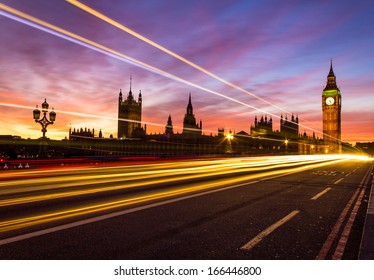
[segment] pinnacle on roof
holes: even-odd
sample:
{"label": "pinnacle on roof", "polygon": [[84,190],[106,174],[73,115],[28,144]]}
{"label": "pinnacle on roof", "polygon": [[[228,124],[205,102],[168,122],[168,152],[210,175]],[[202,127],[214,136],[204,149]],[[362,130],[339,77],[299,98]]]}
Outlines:
{"label": "pinnacle on roof", "polygon": [[332,63],[332,59],[331,58],[330,65],[330,70],[328,76],[334,76],[335,78],[335,75],[333,69]]}

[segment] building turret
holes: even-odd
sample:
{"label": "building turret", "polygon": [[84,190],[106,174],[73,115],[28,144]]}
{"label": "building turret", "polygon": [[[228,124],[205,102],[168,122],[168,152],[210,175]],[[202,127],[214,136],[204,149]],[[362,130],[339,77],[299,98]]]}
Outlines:
{"label": "building turret", "polygon": [[325,88],[324,91],[329,90],[334,90],[338,89],[336,82],[336,77],[334,73],[332,64],[332,60],[331,59],[330,65],[330,69],[329,73],[327,77],[327,83]]}
{"label": "building turret", "polygon": [[281,115],[280,122],[280,132],[282,136],[283,137],[297,139],[299,135],[299,131],[298,118],[292,113],[290,120],[290,122],[288,119],[287,114],[284,120],[283,117],[282,113]]}
{"label": "building turret", "polygon": [[141,104],[142,102],[142,94],[140,89],[138,99],[138,103]]}
{"label": "building turret", "polygon": [[173,126],[172,122],[171,115],[169,115],[166,127],[165,128],[165,133],[168,139],[174,134],[173,131]]}
{"label": "building turret", "polygon": [[[200,135],[202,134],[201,127],[200,128],[196,121],[196,119],[193,113],[193,108],[191,98],[191,92],[189,95],[189,99],[183,124],[183,134],[191,134]],[[200,126],[203,124],[201,123],[200,123]]]}
{"label": "building turret", "polygon": [[250,134],[253,136],[265,135],[269,135],[273,133],[272,126],[272,118],[268,119],[267,115],[264,116],[266,117],[262,116],[261,117],[259,122],[256,115],[255,117],[255,121],[254,126],[251,126],[251,130]]}
{"label": "building turret", "polygon": [[130,75],[130,87],[127,99],[123,100],[122,93],[120,90],[118,113],[118,139],[125,138],[138,138],[145,135],[145,130],[141,126],[142,104],[142,96],[140,91],[139,95],[138,102],[134,99],[132,92],[132,78]]}
{"label": "building turret", "polygon": [[119,97],[119,103],[122,103],[123,99],[122,92],[120,88]]}
{"label": "building turret", "polygon": [[135,99],[134,98],[132,94],[132,76],[130,76],[130,87],[129,92],[127,98],[128,101],[131,102]]}
{"label": "building turret", "polygon": [[192,115],[193,113],[193,109],[191,99],[191,92],[189,95],[189,101],[187,107],[187,114]]}

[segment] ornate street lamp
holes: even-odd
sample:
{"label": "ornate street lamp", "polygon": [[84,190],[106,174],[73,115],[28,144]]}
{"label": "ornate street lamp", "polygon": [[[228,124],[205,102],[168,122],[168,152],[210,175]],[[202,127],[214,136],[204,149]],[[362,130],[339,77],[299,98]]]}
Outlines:
{"label": "ornate street lamp", "polygon": [[43,136],[42,139],[44,140],[46,139],[45,135],[47,131],[47,129],[46,129],[48,125],[53,124],[56,119],[56,113],[52,110],[49,114],[49,119],[48,121],[47,114],[49,106],[50,105],[46,102],[46,98],[45,100],[42,104],[42,108],[43,116],[40,120],[39,118],[41,113],[36,104],[36,110],[35,108],[33,112],[33,116],[34,118],[36,123],[40,123],[42,127]]}

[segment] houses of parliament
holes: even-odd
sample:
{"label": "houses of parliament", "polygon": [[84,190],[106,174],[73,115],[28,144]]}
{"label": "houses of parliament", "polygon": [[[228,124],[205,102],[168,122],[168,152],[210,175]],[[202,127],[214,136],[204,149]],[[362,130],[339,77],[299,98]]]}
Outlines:
{"label": "houses of parliament", "polygon": [[[257,154],[280,154],[284,153],[303,154],[326,153],[341,153],[343,148],[341,141],[341,117],[342,97],[331,62],[326,83],[321,95],[322,111],[322,127],[323,133],[321,138],[300,132],[300,120],[297,114],[286,115],[280,114],[279,119],[279,130],[274,130],[273,126],[276,115],[254,116],[254,122],[249,128],[249,132],[244,131],[236,132],[227,131],[223,128],[217,128],[217,135],[211,134],[207,135],[203,133],[203,119],[197,119],[194,113],[192,93],[186,94],[186,109],[183,121],[183,129],[181,133],[174,133],[172,115],[165,116],[166,125],[162,133],[154,134],[148,134],[146,124],[142,122],[143,93],[139,90],[137,97],[133,93],[131,76],[129,90],[126,95],[120,90],[118,94],[118,111],[117,138],[112,135],[108,138],[103,137],[101,129],[96,137],[94,129],[90,130],[79,128],[69,129],[69,137],[62,141],[49,141],[49,156],[103,156],[118,157],[136,155],[176,156],[234,154],[246,155]],[[22,150],[32,149],[32,145],[28,143],[18,148]],[[0,153],[7,153],[6,146]],[[232,135],[231,140],[226,134]],[[34,149],[38,148],[37,142]],[[20,153],[14,150],[14,154]],[[30,151],[30,155],[36,151]]]}
{"label": "houses of parliament", "polygon": [[[336,78],[331,61],[330,68],[327,78],[326,85],[322,93],[322,116],[323,138],[317,138],[314,133],[310,136],[300,132],[298,115],[293,114],[289,116],[281,114],[279,118],[279,130],[274,130],[272,116],[254,116],[254,125],[251,125],[249,133],[242,131],[235,133],[234,140],[230,144],[233,152],[244,154],[256,152],[291,152],[307,154],[312,153],[338,153],[342,151],[341,140],[341,94],[336,82]],[[227,151],[225,135],[225,128],[218,128],[218,136],[204,135],[202,127],[202,120],[197,121],[193,109],[191,92],[189,94],[183,122],[183,128],[182,133],[174,133],[171,115],[168,115],[164,132],[157,134],[147,134],[146,125],[142,125],[142,104],[143,98],[140,90],[137,101],[132,91],[132,77],[130,77],[130,87],[126,97],[120,89],[118,97],[118,133],[117,137],[122,143],[139,142],[142,147],[144,142],[162,143],[164,152],[182,145],[184,152],[188,153],[189,149],[194,153],[218,153]]]}

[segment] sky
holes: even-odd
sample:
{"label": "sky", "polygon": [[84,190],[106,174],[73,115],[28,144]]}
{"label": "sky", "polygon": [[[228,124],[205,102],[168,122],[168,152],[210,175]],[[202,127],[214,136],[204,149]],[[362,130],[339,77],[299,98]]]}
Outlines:
{"label": "sky", "polygon": [[[242,130],[249,133],[255,117],[272,116],[274,130],[279,129],[279,118],[281,114],[290,118],[292,113],[299,116],[300,131],[311,135],[313,131],[321,138],[322,122],[321,96],[329,71],[331,58],[337,82],[342,94],[342,142],[359,142],[374,141],[374,16],[374,1],[303,1],[275,0],[253,1],[193,0],[187,1],[125,0],[84,0],[80,2],[149,40],[150,44],[66,1],[28,0],[7,1],[0,1],[0,135],[16,135],[26,138],[37,138],[41,136],[40,125],[33,120],[32,112],[36,105],[40,107],[45,98],[57,114],[56,122],[48,127],[47,138],[62,139],[68,135],[69,128],[102,130],[104,137],[117,136],[118,96],[120,89],[127,97],[132,76],[132,91],[137,99],[140,89],[143,97],[142,121],[147,124],[147,133],[163,133],[170,113],[175,132],[181,132],[189,94],[191,93],[195,117],[202,120],[204,134],[217,134],[218,127],[237,132]],[[51,33],[50,29],[33,26],[6,10],[2,4],[83,38],[96,45],[84,44],[61,33]],[[183,61],[155,47],[152,42],[179,56]],[[135,59],[137,63],[129,63],[129,59]]]}

